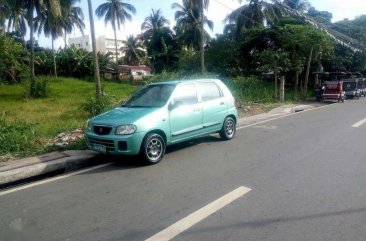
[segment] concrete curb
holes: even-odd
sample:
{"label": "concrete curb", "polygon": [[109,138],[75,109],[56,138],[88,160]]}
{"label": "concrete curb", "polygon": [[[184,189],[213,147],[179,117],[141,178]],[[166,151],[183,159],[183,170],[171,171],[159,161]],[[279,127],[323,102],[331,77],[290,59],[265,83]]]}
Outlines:
{"label": "concrete curb", "polygon": [[21,167],[9,168],[3,171],[0,170],[0,188],[4,186],[24,180],[34,177],[47,174],[58,171],[68,171],[77,169],[86,166],[90,165],[95,163],[95,157],[99,154],[89,151],[67,151],[62,153],[68,156],[47,161],[43,161],[38,157],[34,157],[18,160],[21,162],[29,161],[34,163],[29,163],[29,165],[25,165]]}
{"label": "concrete curb", "polygon": [[[34,177],[48,174],[53,172],[62,171],[69,171],[83,167],[102,163],[97,160],[98,153],[91,151],[85,150],[83,151],[69,151],[48,153],[43,155],[16,160],[13,161],[0,167],[0,188],[8,186]],[[295,106],[285,106],[276,108],[267,113],[257,115],[238,119],[237,126],[239,127],[256,123],[262,121],[309,109],[316,108],[316,107],[309,105],[299,105]]]}

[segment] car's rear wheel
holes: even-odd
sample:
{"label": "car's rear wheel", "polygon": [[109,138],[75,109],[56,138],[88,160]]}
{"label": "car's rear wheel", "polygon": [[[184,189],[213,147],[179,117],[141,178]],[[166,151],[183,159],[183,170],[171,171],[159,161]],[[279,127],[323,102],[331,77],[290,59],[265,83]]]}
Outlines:
{"label": "car's rear wheel", "polygon": [[151,133],[147,135],[146,135],[144,139],[141,147],[140,154],[146,164],[151,165],[156,164],[162,160],[165,153],[166,145],[163,137],[156,133]]}
{"label": "car's rear wheel", "polygon": [[235,119],[229,116],[227,116],[223,124],[222,128],[219,134],[220,134],[221,138],[225,139],[223,140],[228,140],[232,139],[235,135],[236,131],[236,123]]}

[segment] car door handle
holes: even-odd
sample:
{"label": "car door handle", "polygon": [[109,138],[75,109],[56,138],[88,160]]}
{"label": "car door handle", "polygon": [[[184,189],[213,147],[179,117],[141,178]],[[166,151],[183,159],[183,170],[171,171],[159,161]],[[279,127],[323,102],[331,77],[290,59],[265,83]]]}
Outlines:
{"label": "car door handle", "polygon": [[220,105],[225,105],[225,102],[220,102]]}
{"label": "car door handle", "polygon": [[200,112],[200,108],[196,108],[195,107],[194,112]]}

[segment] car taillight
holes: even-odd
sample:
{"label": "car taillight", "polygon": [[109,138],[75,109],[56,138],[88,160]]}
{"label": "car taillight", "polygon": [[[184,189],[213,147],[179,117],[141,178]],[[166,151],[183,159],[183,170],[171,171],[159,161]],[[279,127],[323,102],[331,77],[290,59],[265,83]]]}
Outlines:
{"label": "car taillight", "polygon": [[234,100],[234,104],[235,108],[239,108],[239,106],[236,100]]}

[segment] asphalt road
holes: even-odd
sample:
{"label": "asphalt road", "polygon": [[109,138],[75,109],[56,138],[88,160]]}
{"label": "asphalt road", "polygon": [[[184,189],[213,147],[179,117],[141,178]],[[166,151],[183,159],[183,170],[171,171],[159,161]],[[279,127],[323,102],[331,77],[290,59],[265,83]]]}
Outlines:
{"label": "asphalt road", "polygon": [[[175,146],[169,149],[163,161],[156,166],[143,166],[135,164],[135,160],[115,160],[109,165],[68,177],[0,196],[0,240],[144,240],[155,237],[158,233],[176,223],[165,237],[186,241],[243,240],[308,241],[314,240],[366,241],[366,124],[351,127],[356,123],[366,118],[366,99],[362,98],[292,115],[238,130],[235,140],[223,142],[214,136]],[[232,196],[232,191],[245,187],[247,192],[238,196],[215,210],[209,204],[223,197]],[[202,212],[194,213],[203,208]]]}

